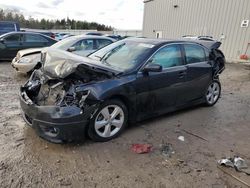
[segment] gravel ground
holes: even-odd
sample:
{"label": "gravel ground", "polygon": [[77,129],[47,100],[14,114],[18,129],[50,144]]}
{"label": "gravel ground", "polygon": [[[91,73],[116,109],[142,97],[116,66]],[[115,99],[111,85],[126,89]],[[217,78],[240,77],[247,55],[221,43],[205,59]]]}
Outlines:
{"label": "gravel ground", "polygon": [[[160,187],[211,187],[215,188],[226,187],[244,187],[244,185],[235,180],[218,169],[216,165],[217,160],[223,157],[238,155],[247,160],[250,165],[250,72],[244,65],[228,64],[221,78],[223,88],[221,100],[213,107],[206,107],[200,106],[169,114],[130,126],[119,138],[106,143],[94,143],[86,139],[85,143],[60,145],[48,143],[37,136],[31,128],[27,127],[21,117],[18,96],[19,85],[23,83],[28,77],[15,73],[8,62],[0,62],[0,151],[0,187],[108,187],[141,187],[145,188]],[[132,152],[130,148],[133,143],[148,143],[154,145],[151,153],[139,155]],[[175,152],[171,157],[163,156],[160,150],[162,143],[170,143]],[[226,170],[250,184],[250,177],[230,169]],[[206,139],[206,141],[186,133],[183,129],[189,131]],[[185,142],[178,140],[178,136],[184,136]]]}

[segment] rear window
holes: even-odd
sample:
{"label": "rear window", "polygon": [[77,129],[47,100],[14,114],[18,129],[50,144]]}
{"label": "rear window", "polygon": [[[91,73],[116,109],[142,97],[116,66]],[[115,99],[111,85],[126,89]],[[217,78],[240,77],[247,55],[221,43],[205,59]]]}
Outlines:
{"label": "rear window", "polygon": [[206,56],[205,52],[203,48],[197,45],[190,44],[186,44],[184,45],[186,60],[187,64],[198,63],[198,62],[202,62],[206,61]]}

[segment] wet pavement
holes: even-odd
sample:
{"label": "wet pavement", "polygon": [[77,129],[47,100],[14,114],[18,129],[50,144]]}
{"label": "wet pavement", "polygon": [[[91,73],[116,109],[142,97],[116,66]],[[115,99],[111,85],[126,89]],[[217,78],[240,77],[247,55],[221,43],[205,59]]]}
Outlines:
{"label": "wet pavement", "polygon": [[[243,185],[218,169],[216,165],[218,159],[230,156],[239,155],[250,163],[250,72],[244,65],[228,64],[225,71],[221,77],[222,87],[222,97],[214,107],[206,107],[200,106],[169,114],[130,126],[119,138],[105,143],[95,143],[88,140],[84,143],[59,145],[50,143],[38,137],[31,128],[27,127],[22,119],[18,98],[19,85],[25,82],[27,76],[15,73],[8,62],[0,62],[0,171],[0,187],[102,187],[187,187],[245,187]],[[153,145],[153,151],[147,154],[135,154],[130,149],[133,143],[145,143]],[[163,144],[170,144],[174,151],[169,158],[161,153]],[[231,173],[250,184],[250,177],[232,170]],[[180,135],[184,137],[184,141],[179,140]],[[195,135],[188,134],[189,131]]]}

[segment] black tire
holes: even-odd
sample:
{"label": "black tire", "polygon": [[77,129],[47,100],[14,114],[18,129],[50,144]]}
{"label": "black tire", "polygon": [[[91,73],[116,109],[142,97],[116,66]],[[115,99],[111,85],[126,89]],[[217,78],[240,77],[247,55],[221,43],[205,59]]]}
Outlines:
{"label": "black tire", "polygon": [[[106,101],[101,104],[98,110],[90,121],[90,123],[88,129],[88,136],[89,136],[91,140],[98,142],[104,142],[108,141],[117,137],[123,132],[127,125],[128,119],[128,112],[127,108],[124,104],[124,103],[117,99],[112,99]],[[112,136],[108,137],[103,137],[98,134],[95,128],[95,125],[96,119],[99,114],[104,108],[108,106],[113,106],[111,105],[116,105],[120,107],[123,111],[124,116],[124,120],[122,125],[120,129],[117,133]]]}
{"label": "black tire", "polygon": [[[205,105],[208,106],[214,106],[218,101],[221,95],[221,85],[219,81],[220,80],[213,80],[210,85],[209,85],[207,89],[204,97],[205,99]],[[209,89],[212,85],[216,85],[218,87],[216,91],[218,91],[218,95],[217,96],[213,101],[209,100],[207,96],[208,96]]]}

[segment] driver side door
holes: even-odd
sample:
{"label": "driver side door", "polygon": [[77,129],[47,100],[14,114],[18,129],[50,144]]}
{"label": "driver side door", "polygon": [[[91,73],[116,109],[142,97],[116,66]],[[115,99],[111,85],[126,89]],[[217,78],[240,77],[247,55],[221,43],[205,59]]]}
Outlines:
{"label": "driver side door", "polygon": [[161,72],[154,72],[138,73],[138,82],[145,80],[144,85],[147,85],[148,91],[145,93],[137,93],[137,103],[139,119],[143,119],[150,116],[154,116],[159,115],[165,113],[174,109],[176,105],[176,100],[182,95],[185,88],[187,68],[184,63],[184,59],[180,44],[171,44],[165,46],[161,48],[149,59],[147,63],[153,63],[161,65],[163,68]]}

